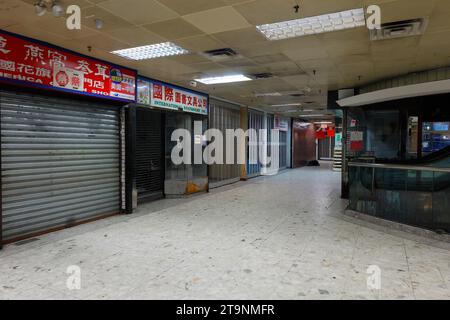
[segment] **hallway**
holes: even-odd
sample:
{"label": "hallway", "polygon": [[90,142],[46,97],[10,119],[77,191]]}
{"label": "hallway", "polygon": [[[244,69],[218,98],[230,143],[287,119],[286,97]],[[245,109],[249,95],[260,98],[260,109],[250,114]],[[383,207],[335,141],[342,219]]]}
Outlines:
{"label": "hallway", "polygon": [[[245,299],[450,299],[450,252],[442,246],[427,245],[419,239],[405,238],[390,231],[384,232],[378,227],[366,227],[341,215],[347,203],[339,198],[340,174],[333,172],[326,165],[320,168],[305,168],[285,171],[276,176],[258,178],[214,190],[210,193],[186,199],[168,199],[142,206],[135,215],[114,217],[39,237],[36,241],[25,241],[7,246],[0,253],[0,299]],[[381,290],[368,290],[366,269],[372,264],[381,267]],[[69,290],[66,285],[68,266],[79,266],[81,271],[81,290]]]}

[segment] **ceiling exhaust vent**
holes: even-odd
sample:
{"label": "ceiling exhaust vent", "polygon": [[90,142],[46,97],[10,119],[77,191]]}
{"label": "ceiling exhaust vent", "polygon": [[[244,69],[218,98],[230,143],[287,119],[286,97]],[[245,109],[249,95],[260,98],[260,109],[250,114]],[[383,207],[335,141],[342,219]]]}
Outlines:
{"label": "ceiling exhaust vent", "polygon": [[381,25],[381,29],[376,29],[370,30],[370,40],[374,41],[392,39],[406,37],[415,36],[423,34],[428,24],[428,19],[421,18],[417,19],[408,20],[386,23]]}
{"label": "ceiling exhaust vent", "polygon": [[292,97],[301,97],[305,95],[304,93],[294,93],[289,95]]}
{"label": "ceiling exhaust vent", "polygon": [[252,74],[251,76],[255,79],[263,79],[272,78],[274,75],[271,73],[267,72],[265,73],[260,73]]}
{"label": "ceiling exhaust vent", "polygon": [[238,57],[238,56],[237,52],[230,48],[223,48],[219,49],[216,49],[203,52],[202,55],[203,55],[209,59],[215,61],[220,61],[229,60],[229,59]]}

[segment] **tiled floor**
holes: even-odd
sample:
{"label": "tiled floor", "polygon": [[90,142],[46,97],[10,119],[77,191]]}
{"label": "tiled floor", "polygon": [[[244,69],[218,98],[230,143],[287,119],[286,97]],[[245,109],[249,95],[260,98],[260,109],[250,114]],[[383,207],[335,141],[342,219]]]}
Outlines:
{"label": "tiled floor", "polygon": [[[291,170],[274,177],[263,177],[215,190],[211,193],[187,199],[165,200],[142,206],[136,215],[115,217],[40,237],[38,241],[23,244],[6,246],[0,253],[0,299],[208,299],[428,299],[450,299],[450,252],[444,248],[427,244],[418,238],[405,237],[350,221],[341,215],[347,203],[339,199],[340,175],[326,167]],[[371,264],[381,268],[381,290],[367,288],[367,269]],[[78,266],[81,271],[81,290],[68,290],[68,266]]]}

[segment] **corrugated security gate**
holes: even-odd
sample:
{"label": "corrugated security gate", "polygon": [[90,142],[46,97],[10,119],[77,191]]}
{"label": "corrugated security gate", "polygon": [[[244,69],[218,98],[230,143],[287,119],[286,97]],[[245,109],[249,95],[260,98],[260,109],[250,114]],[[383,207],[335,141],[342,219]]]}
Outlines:
{"label": "corrugated security gate", "polygon": [[138,201],[152,200],[163,197],[163,180],[164,174],[162,158],[164,147],[162,137],[162,113],[148,110],[138,107],[136,111],[136,184],[138,195]]}
{"label": "corrugated security gate", "polygon": [[110,107],[66,99],[59,99],[23,94],[8,93],[0,91],[1,121],[1,159],[3,240],[9,240],[75,224],[79,222],[101,217],[119,212],[120,202],[119,129],[118,112],[115,107]]}
{"label": "corrugated security gate", "polygon": [[259,134],[260,130],[264,128],[264,114],[260,112],[252,110],[249,110],[248,113],[249,126],[247,127],[250,129],[254,129],[257,131],[250,130],[249,139],[250,142],[253,141],[257,143],[253,144],[249,143],[248,149],[247,164],[247,176],[252,177],[260,175],[261,171],[261,163],[259,160],[259,149],[258,144]]}
{"label": "corrugated security gate", "polygon": [[209,182],[210,188],[212,188],[239,181],[240,179],[240,165],[237,164],[237,141],[235,141],[234,150],[235,159],[234,164],[227,164],[225,163],[227,154],[225,142],[226,138],[226,130],[231,129],[235,130],[240,128],[240,106],[210,98],[209,115],[209,128],[219,129],[223,133],[224,141],[223,159],[224,164],[215,164],[210,166],[209,171]]}
{"label": "corrugated security gate", "polygon": [[287,160],[288,154],[287,150],[288,146],[288,142],[287,135],[288,137],[288,132],[284,131],[279,131],[279,144],[280,142],[279,149],[279,165],[280,169],[285,169],[287,166],[288,162]]}
{"label": "corrugated security gate", "polygon": [[335,138],[333,137],[327,137],[324,139],[319,139],[318,142],[318,156],[320,160],[332,160],[334,156]]}

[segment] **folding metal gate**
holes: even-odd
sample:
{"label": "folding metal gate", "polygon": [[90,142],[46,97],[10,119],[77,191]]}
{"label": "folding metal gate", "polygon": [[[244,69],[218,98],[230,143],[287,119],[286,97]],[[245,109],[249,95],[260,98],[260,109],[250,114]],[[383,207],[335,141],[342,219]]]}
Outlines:
{"label": "folding metal gate", "polygon": [[136,184],[138,195],[138,201],[152,200],[163,197],[163,189],[164,171],[163,158],[164,143],[162,137],[162,113],[148,110],[138,107],[136,111]]}
{"label": "folding metal gate", "polygon": [[280,131],[279,134],[279,144],[280,142],[279,149],[279,165],[280,169],[285,169],[287,166],[288,161],[287,157],[288,153],[287,151],[288,145],[288,140],[287,138],[288,132],[284,131]]}
{"label": "folding metal gate", "polygon": [[[227,129],[232,129],[234,130],[240,128],[240,107],[229,103],[211,98],[209,108],[209,127],[212,128],[221,130],[225,139]],[[239,181],[240,179],[240,167],[237,163],[237,144],[235,144],[234,149],[235,160],[234,164],[226,164],[225,162],[227,154],[226,151],[226,146],[224,143],[223,158],[224,164],[215,164],[210,166],[209,171],[209,186],[212,188]]]}
{"label": "folding metal gate", "polygon": [[[249,139],[250,142],[248,147],[247,166],[247,176],[252,177],[260,175],[261,171],[261,163],[259,160],[259,131],[264,128],[264,114],[257,111],[249,110],[248,113],[249,125],[249,129],[253,129],[255,130],[250,130]],[[251,143],[253,140],[254,144]]]}
{"label": "folding metal gate", "polygon": [[58,228],[119,212],[120,200],[119,122],[116,108],[84,102],[0,91],[1,121],[1,154],[3,239],[8,240]]}

